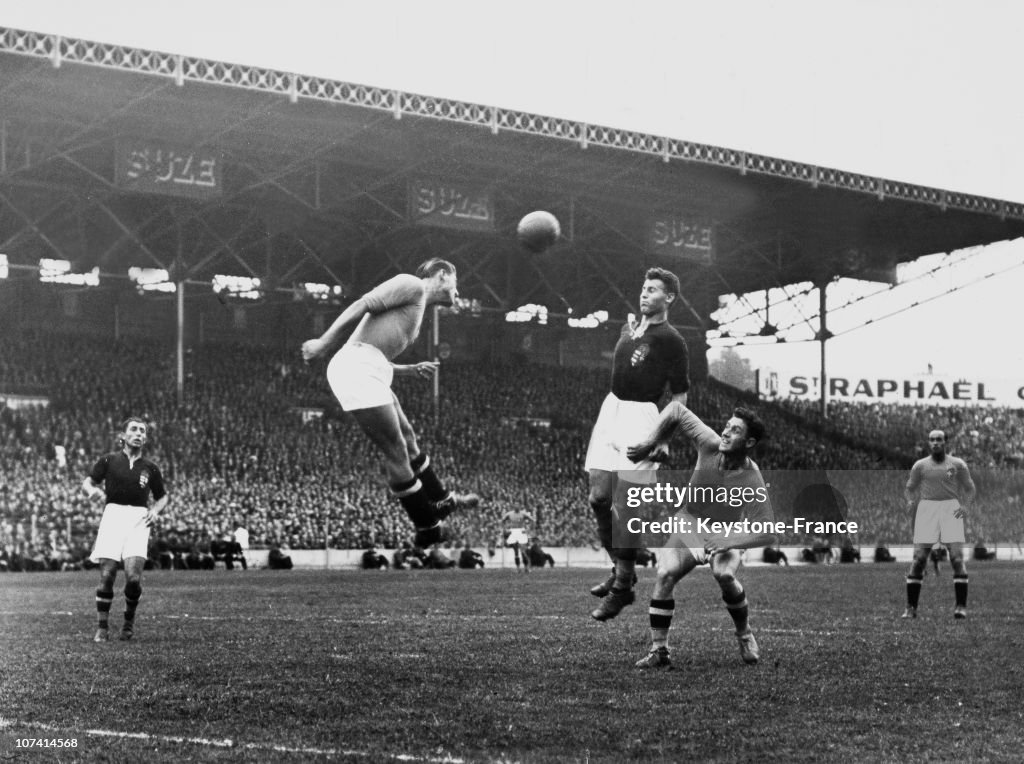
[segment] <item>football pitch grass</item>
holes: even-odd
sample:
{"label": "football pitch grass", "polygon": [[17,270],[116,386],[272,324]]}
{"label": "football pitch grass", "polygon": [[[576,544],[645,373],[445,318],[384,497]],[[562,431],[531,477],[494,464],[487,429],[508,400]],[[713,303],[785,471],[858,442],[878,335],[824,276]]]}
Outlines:
{"label": "football pitch grass", "polygon": [[[597,602],[586,590],[606,573],[602,570],[468,571],[147,571],[135,640],[94,644],[96,573],[5,574],[0,579],[0,761],[411,761],[589,762],[648,761],[1014,761],[1024,759],[1023,566],[998,562],[972,564],[968,620],[954,622],[952,577],[948,564],[925,579],[918,619],[902,620],[905,566],[872,564],[742,569],[763,658],[755,667],[743,664],[727,613],[708,570],[699,568],[677,588],[672,670],[642,671],[632,665],[648,651],[647,605],[654,573],[642,568],[637,603],[603,625],[587,615]],[[121,574],[110,624],[119,626],[123,609]],[[74,748],[37,747],[59,739],[77,741]]]}

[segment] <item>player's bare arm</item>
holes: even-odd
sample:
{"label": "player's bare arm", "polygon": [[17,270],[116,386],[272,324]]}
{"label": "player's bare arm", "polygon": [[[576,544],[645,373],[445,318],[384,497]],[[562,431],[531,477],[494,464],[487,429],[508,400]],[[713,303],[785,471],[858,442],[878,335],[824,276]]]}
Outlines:
{"label": "player's bare arm", "polygon": [[151,526],[156,523],[160,515],[168,504],[169,496],[166,494],[158,500],[154,502],[152,506],[147,509],[146,525]]}
{"label": "player's bare arm", "polygon": [[396,376],[415,376],[421,378],[433,378],[439,367],[440,363],[433,361],[426,361],[413,364],[391,364],[393,370]]}
{"label": "player's bare arm", "polygon": [[776,536],[772,534],[730,534],[729,536],[717,535],[705,539],[704,550],[709,556],[715,553],[732,549],[744,549],[769,546],[776,544]]}
{"label": "player's bare arm", "polygon": [[636,462],[647,460],[656,461],[664,461],[668,455],[668,444],[682,420],[685,413],[689,411],[685,406],[686,392],[674,395],[662,411],[652,433],[643,441],[627,448],[627,456],[631,461]]}
{"label": "player's bare arm", "polygon": [[101,485],[93,481],[91,477],[86,477],[82,484],[82,488],[90,500],[106,499],[106,495]]}
{"label": "player's bare arm", "polygon": [[907,509],[913,515],[917,508],[921,475],[916,464],[911,468],[911,473],[904,491]]}
{"label": "player's bare arm", "polygon": [[958,519],[962,519],[969,513],[970,509],[973,505],[976,495],[976,486],[966,465],[965,465],[959,477],[963,491],[963,495],[960,506],[954,514]]}
{"label": "player's bare arm", "polygon": [[301,350],[303,360],[307,362],[321,356],[335,344],[337,340],[348,327],[357,322],[368,312],[368,307],[364,299],[360,297],[344,309],[321,337],[305,341],[302,345]]}

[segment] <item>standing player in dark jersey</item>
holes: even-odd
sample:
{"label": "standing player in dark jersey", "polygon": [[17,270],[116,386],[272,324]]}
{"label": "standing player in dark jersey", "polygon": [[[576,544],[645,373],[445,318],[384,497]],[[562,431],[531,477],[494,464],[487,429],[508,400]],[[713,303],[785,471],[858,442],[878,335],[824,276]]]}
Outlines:
{"label": "standing player in dark jersey", "polygon": [[689,498],[685,509],[675,516],[686,522],[688,530],[671,535],[659,558],[658,574],[649,610],[652,645],[650,653],[635,664],[640,668],[657,668],[671,665],[667,643],[675,606],[673,595],[676,584],[698,565],[709,564],[735,626],[741,657],[748,665],[759,661],[759,649],[748,622],[748,606],[744,589],[736,576],[741,563],[744,549],[775,544],[775,535],[754,530],[719,533],[701,527],[700,521],[736,522],[745,519],[762,525],[774,522],[766,485],[758,467],[748,455],[765,436],[764,424],[751,410],[736,408],[719,436],[682,404],[672,402],[666,406],[654,436],[628,449],[631,458],[640,460],[665,447],[678,426],[692,439],[697,450],[697,461],[687,487]]}
{"label": "standing player in dark jersey", "polygon": [[[131,417],[123,422],[120,439],[124,449],[103,456],[94,466],[82,486],[91,499],[104,499],[105,505],[91,557],[100,567],[100,584],[96,592],[98,627],[94,637],[95,643],[109,640],[108,622],[118,564],[123,561],[126,580],[124,591],[126,607],[120,640],[130,640],[134,634],[135,613],[141,596],[141,578],[147,556],[150,528],[169,501],[160,471],[154,463],[140,454],[149,434],[147,424],[139,418]],[[155,502],[149,506],[150,495]]]}
{"label": "standing player in dark jersey", "polygon": [[652,267],[646,272],[640,298],[641,322],[624,325],[613,355],[611,391],[603,403],[590,440],[585,465],[589,475],[589,501],[596,517],[599,539],[614,562],[613,574],[604,582],[590,589],[592,594],[604,598],[590,616],[600,621],[611,619],[634,600],[636,548],[628,545],[616,546],[615,535],[624,534],[626,482],[647,483],[656,481],[656,465],[653,461],[631,462],[626,453],[628,447],[649,437],[659,419],[657,404],[667,385],[674,401],[685,405],[689,383],[688,350],[683,337],[667,323],[668,310],[679,294],[679,280],[671,271]]}
{"label": "standing player in dark jersey", "polygon": [[902,618],[915,618],[924,574],[931,549],[935,543],[945,544],[949,551],[949,558],[953,571],[955,603],[954,619],[966,619],[968,578],[963,551],[965,539],[964,518],[975,498],[976,488],[965,460],[947,454],[947,439],[944,430],[932,430],[928,437],[931,454],[913,464],[905,491],[909,511],[916,514],[914,525],[914,559],[906,578],[907,606]]}

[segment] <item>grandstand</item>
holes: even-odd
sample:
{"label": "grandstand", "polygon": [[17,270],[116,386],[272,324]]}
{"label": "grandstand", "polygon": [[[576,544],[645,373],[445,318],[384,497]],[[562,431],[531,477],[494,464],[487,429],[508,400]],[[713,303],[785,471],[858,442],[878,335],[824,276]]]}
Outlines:
{"label": "grandstand", "polygon": [[[745,395],[707,377],[704,338],[719,296],[807,280],[822,286],[841,276],[886,280],[897,261],[1024,235],[1021,205],[673,139],[378,88],[11,29],[0,29],[0,128],[0,241],[4,242],[0,289],[0,392],[7,402],[0,424],[4,470],[0,542],[21,558],[80,559],[98,519],[76,489],[88,464],[111,446],[112,424],[129,411],[144,413],[157,426],[149,448],[167,471],[174,499],[163,530],[185,545],[203,545],[237,521],[246,523],[255,544],[299,549],[393,547],[409,535],[407,522],[382,489],[376,461],[330,401],[319,368],[298,364],[298,343],[322,329],[343,304],[384,276],[440,253],[458,263],[465,301],[458,312],[440,312],[411,355],[445,359],[438,393],[410,385],[401,391],[406,408],[453,482],[485,495],[486,510],[460,522],[461,541],[485,547],[498,539],[498,518],[509,508],[525,505],[537,514],[546,544],[583,547],[594,543],[581,466],[589,427],[607,385],[608,355],[644,267],[663,263],[682,276],[683,303],[672,315],[690,344],[696,385],[690,402],[712,423]],[[902,470],[920,445],[922,412],[833,405],[827,420],[795,403],[764,406],[772,437],[760,461],[765,470]],[[986,469],[979,534],[1003,544],[1019,540],[1021,425],[1019,411],[957,409],[971,463]],[[907,534],[898,517],[900,498],[870,480],[852,504],[875,540],[896,541]],[[549,208],[565,223],[566,239],[546,255],[527,257],[511,235],[522,212]],[[689,463],[681,442],[676,465]],[[591,329],[572,325],[590,316]]]}
{"label": "grandstand", "polygon": [[[27,332],[0,336],[0,355],[6,359],[0,379],[6,389],[46,390],[47,407],[6,408],[0,418],[0,452],[4,465],[2,544],[14,555],[80,560],[90,547],[99,512],[77,488],[96,457],[110,449],[121,411],[141,412],[156,424],[149,449],[168,476],[174,498],[161,530],[178,544],[205,546],[239,521],[251,531],[253,546],[301,549],[396,547],[412,532],[401,510],[387,495],[376,457],[332,402],[320,369],[305,367],[289,349],[209,343],[188,354],[186,400],[180,405],[168,384],[172,366],[162,348],[77,334]],[[454,362],[446,366],[437,422],[429,388],[401,381],[406,411],[455,484],[480,492],[487,500],[482,512],[458,520],[459,544],[487,547],[499,543],[501,514],[522,505],[537,513],[540,535],[552,546],[587,547],[595,542],[582,465],[592,416],[607,388],[606,371],[509,361],[505,363]],[[901,487],[908,461],[918,446],[921,428],[878,432],[844,432],[776,404],[761,406],[772,436],[759,460],[766,472],[834,470],[849,475],[850,516],[866,530],[865,545],[879,539],[897,543],[909,534],[902,511]],[[982,489],[974,534],[1005,544],[1023,537],[1018,508],[1024,489],[1024,471],[1010,464],[975,472]],[[708,379],[694,388],[690,403],[712,421],[725,418],[730,407],[749,395]],[[1010,410],[990,412],[994,422],[978,435],[983,444],[1003,432],[1001,421],[1018,415]],[[687,443],[679,441],[670,467],[681,469],[693,461]],[[791,536],[783,543],[806,544],[811,539]],[[56,445],[64,447],[65,461],[55,459]],[[302,411],[324,412],[303,422]],[[780,511],[789,511],[786,501],[777,496]],[[857,480],[868,470],[879,478]],[[870,448],[884,441],[885,451]]]}

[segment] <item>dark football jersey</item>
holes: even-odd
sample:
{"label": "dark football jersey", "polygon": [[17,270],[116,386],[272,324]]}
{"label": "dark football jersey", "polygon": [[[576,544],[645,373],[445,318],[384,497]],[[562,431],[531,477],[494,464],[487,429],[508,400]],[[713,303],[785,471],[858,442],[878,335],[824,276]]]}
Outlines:
{"label": "dark football jersey", "polygon": [[657,402],[663,393],[667,383],[672,394],[688,392],[690,385],[688,367],[688,348],[682,336],[665,321],[648,327],[639,338],[634,339],[628,324],[624,325],[614,352],[611,392],[622,401]]}
{"label": "dark football jersey", "polygon": [[131,464],[127,455],[122,451],[108,454],[100,458],[90,473],[90,478],[97,484],[104,486],[107,502],[117,504],[132,506],[147,507],[150,493],[156,501],[161,499],[166,493],[162,476],[156,465],[141,455]]}

